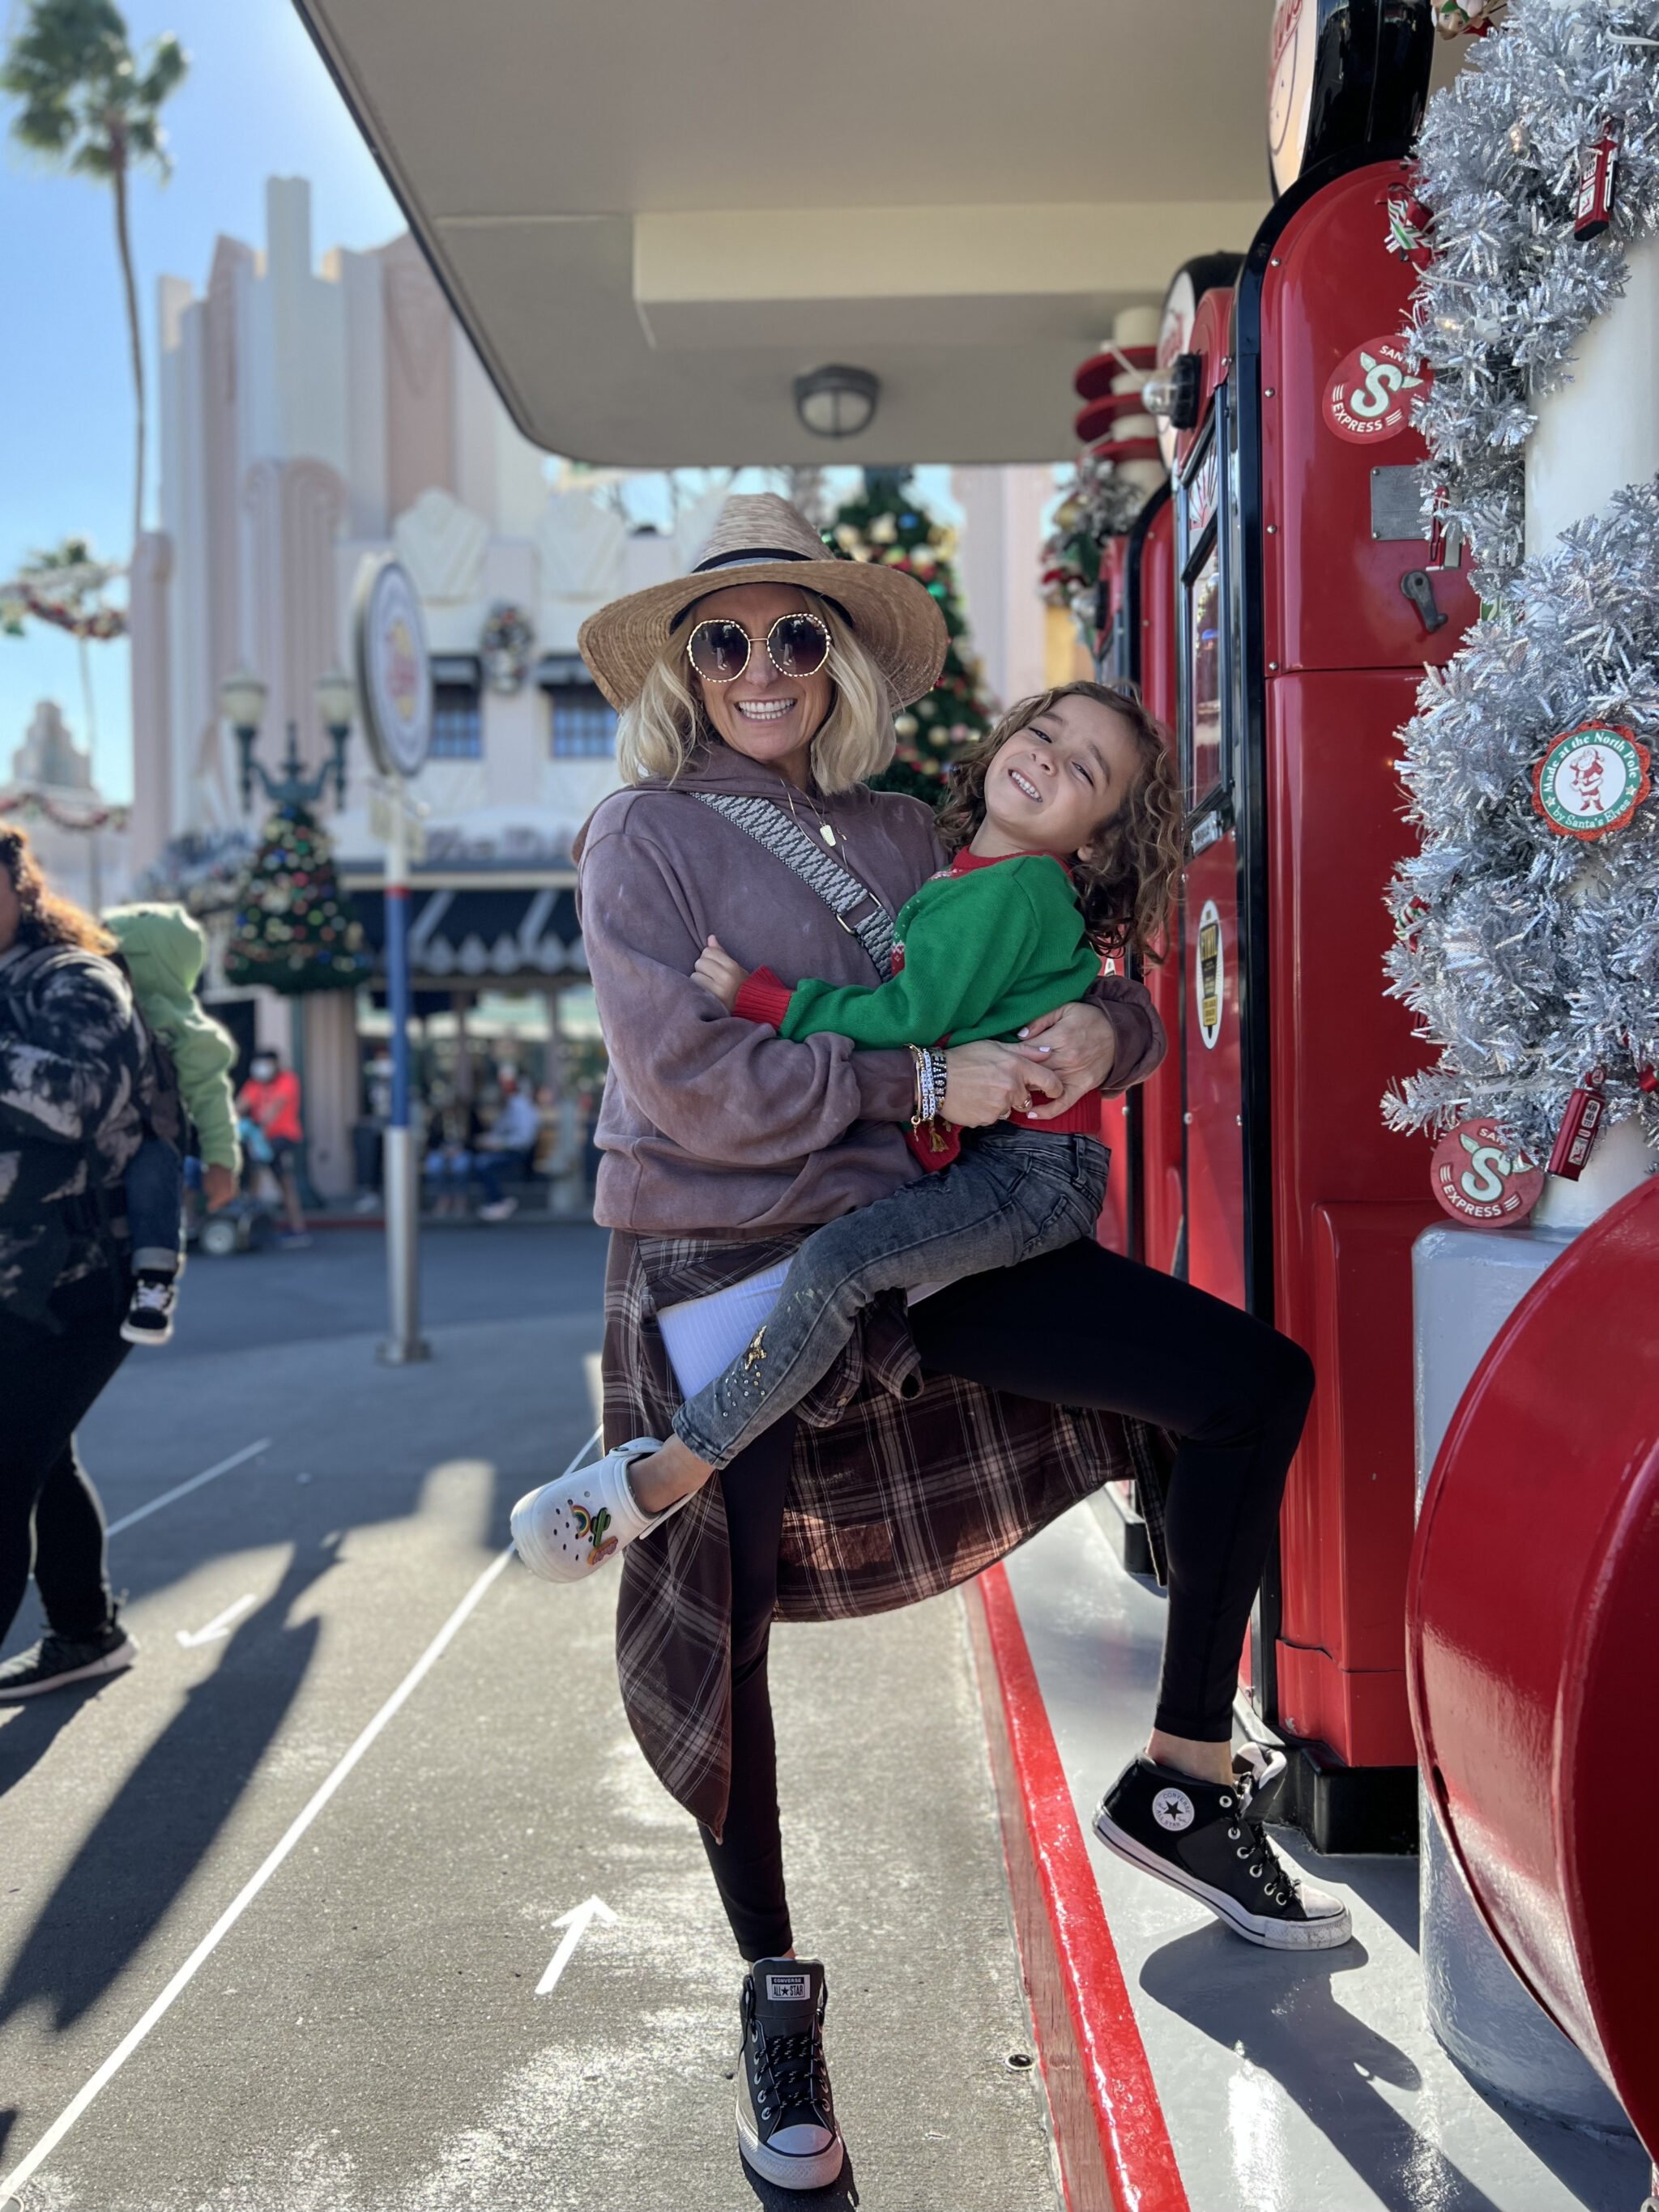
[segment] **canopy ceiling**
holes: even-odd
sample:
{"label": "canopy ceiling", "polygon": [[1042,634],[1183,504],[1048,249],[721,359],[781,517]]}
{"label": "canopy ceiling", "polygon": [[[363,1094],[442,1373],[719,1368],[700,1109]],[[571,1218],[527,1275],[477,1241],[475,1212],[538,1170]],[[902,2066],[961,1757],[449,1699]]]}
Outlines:
{"label": "canopy ceiling", "polygon": [[[1194,253],[1246,246],[1266,206],[1265,83],[1271,0],[1191,0],[1174,9],[1100,0],[295,0],[514,416],[549,449],[602,464],[641,465],[1050,459],[1073,452],[1071,373],[1126,304],[1158,301],[1174,267]],[[851,441],[814,438],[795,419],[793,378],[827,362],[851,362],[880,378],[882,397],[872,428]]]}

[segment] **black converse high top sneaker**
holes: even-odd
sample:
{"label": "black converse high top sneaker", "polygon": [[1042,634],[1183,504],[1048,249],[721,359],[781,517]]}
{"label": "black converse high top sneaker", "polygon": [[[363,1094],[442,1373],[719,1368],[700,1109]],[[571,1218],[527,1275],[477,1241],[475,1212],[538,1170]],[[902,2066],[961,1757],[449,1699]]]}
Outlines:
{"label": "black converse high top sneaker", "polygon": [[1263,1947],[1297,1950],[1333,1948],[1351,1939],[1350,1915],[1340,1899],[1298,1879],[1280,1858],[1250,1808],[1261,1784],[1275,1778],[1278,1767],[1260,1776],[1237,1764],[1231,1786],[1205,1783],[1142,1758],[1132,1761],[1108,1791],[1094,1819],[1095,1832],[1112,1850],[1201,1902],[1233,1932]]}
{"label": "black converse high top sneaker", "polygon": [[822,1964],[775,1957],[757,1960],[744,1982],[740,2004],[743,2039],[742,2064],[738,2073],[737,2120],[741,2155],[754,2172],[781,2188],[796,2191],[821,2188],[836,2180],[842,2167],[843,2145],[836,2124],[821,2032],[827,1996]]}

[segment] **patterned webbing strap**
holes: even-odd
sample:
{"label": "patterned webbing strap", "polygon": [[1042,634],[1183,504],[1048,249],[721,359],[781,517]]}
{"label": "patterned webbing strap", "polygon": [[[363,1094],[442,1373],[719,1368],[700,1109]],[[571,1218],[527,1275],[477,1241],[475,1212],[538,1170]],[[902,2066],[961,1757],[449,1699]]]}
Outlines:
{"label": "patterned webbing strap", "polygon": [[874,893],[830,856],[825,848],[772,802],[760,798],[698,792],[691,794],[750,836],[796,875],[830,908],[843,928],[859,939],[882,981],[892,973],[895,920]]}

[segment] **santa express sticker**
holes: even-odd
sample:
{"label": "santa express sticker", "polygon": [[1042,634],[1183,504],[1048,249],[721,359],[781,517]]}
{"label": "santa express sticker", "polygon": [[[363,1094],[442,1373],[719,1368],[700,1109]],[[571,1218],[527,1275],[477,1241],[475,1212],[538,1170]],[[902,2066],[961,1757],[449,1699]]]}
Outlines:
{"label": "santa express sticker", "polygon": [[1358,444],[1375,444],[1388,441],[1410,427],[1410,411],[1414,395],[1427,387],[1428,374],[1416,372],[1395,337],[1378,337],[1352,349],[1328,379],[1324,390],[1323,413],[1327,426],[1342,440]]}
{"label": "santa express sticker", "polygon": [[1431,1188],[1441,1206],[1455,1220],[1480,1228],[1502,1227],[1524,1220],[1542,1192],[1544,1174],[1534,1164],[1514,1154],[1504,1142],[1496,1122],[1477,1115],[1464,1120],[1443,1137],[1432,1154]]}
{"label": "santa express sticker", "polygon": [[1534,808],[1556,834],[1591,841],[1625,828],[1650,790],[1650,752],[1627,726],[1591,722],[1558,737],[1534,771]]}

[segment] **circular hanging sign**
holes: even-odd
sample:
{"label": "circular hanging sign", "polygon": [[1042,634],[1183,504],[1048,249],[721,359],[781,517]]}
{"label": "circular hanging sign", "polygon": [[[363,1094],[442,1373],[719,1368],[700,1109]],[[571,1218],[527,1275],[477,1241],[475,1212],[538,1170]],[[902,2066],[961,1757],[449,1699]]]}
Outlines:
{"label": "circular hanging sign", "polygon": [[1650,750],[1626,726],[1589,722],[1557,738],[1534,771],[1534,807],[1556,834],[1593,841],[1625,827],[1651,789]]}
{"label": "circular hanging sign", "polygon": [[1436,40],[1427,0],[1276,0],[1269,37],[1267,93],[1269,169],[1274,196],[1285,192],[1307,170],[1325,161],[1370,144],[1398,155],[1416,136],[1426,101]]}
{"label": "circular hanging sign", "polygon": [[1219,911],[1214,900],[1207,900],[1201,909],[1198,930],[1195,979],[1198,1020],[1201,1040],[1206,1049],[1214,1049],[1220,1031],[1225,993],[1224,957]]}
{"label": "circular hanging sign", "polygon": [[1327,426],[1343,440],[1359,444],[1374,444],[1388,441],[1409,428],[1412,398],[1429,382],[1427,371],[1414,369],[1395,337],[1376,337],[1354,349],[1328,379],[1324,388],[1323,413]]}
{"label": "circular hanging sign", "polygon": [[1496,1123],[1486,1117],[1467,1117],[1439,1139],[1431,1159],[1431,1185],[1438,1203],[1455,1221],[1486,1229],[1518,1224],[1528,1215],[1542,1191],[1545,1174],[1535,1164],[1514,1154],[1505,1144]]}
{"label": "circular hanging sign", "polygon": [[359,574],[355,610],[356,671],[363,726],[377,766],[383,775],[412,777],[426,761],[432,735],[432,682],[419,599],[405,570],[392,556],[367,556]]}

